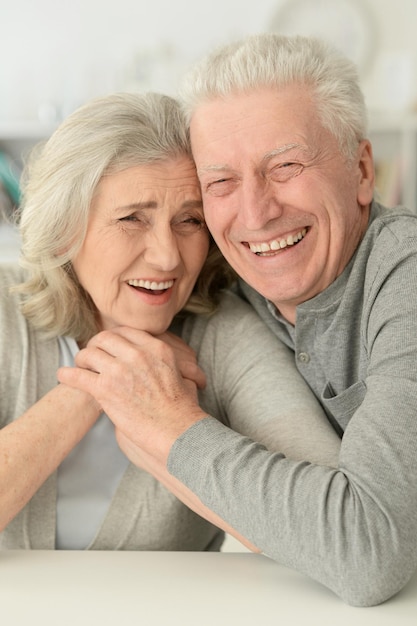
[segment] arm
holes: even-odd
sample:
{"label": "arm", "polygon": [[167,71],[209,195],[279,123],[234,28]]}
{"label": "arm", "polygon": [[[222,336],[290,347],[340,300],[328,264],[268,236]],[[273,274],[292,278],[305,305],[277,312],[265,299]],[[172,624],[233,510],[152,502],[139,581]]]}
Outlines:
{"label": "arm", "polygon": [[1,367],[0,386],[0,531],[4,528],[20,511],[54,470],[91,427],[99,415],[100,408],[90,394],[61,385],[56,385],[55,370],[58,364],[58,350],[53,339],[49,340],[32,328],[20,312],[20,297],[9,289],[24,280],[25,272],[15,265],[3,265],[0,269],[0,363]]}
{"label": "arm", "polygon": [[63,385],[58,385],[35,404],[20,417],[0,430],[0,530],[3,530],[24,506],[53,471],[93,425],[100,413],[100,408],[89,394]]}
{"label": "arm", "polygon": [[226,293],[216,314],[207,319],[203,316],[188,319],[184,334],[186,339],[198,354],[198,360],[207,377],[206,387],[199,394],[200,405],[207,413],[216,417],[236,431],[264,445],[271,451],[277,451],[292,459],[310,461],[322,465],[337,466],[341,440],[329,422],[314,394],[302,378],[295,365],[293,352],[278,340],[249,305],[233,294]]}
{"label": "arm", "polygon": [[[136,374],[143,377],[136,390],[147,387],[144,402],[129,410],[121,390],[130,369],[109,335],[98,336],[99,350],[83,354],[80,364],[97,372],[72,370],[64,375],[65,381],[89,389],[128,438],[187,487],[209,509],[259,549],[280,562],[303,572],[332,589],[348,603],[363,606],[381,603],[402,588],[415,570],[417,562],[416,446],[417,438],[416,404],[417,378],[415,359],[417,352],[417,299],[408,295],[417,292],[417,276],[415,261],[397,263],[389,278],[372,281],[373,290],[369,297],[370,315],[365,337],[369,361],[363,387],[366,392],[352,416],[343,438],[338,468],[289,459],[231,430],[199,409],[185,386],[170,354],[153,338],[142,337],[135,356],[130,353],[129,361],[137,365]],[[155,376],[156,384],[152,389],[148,382]],[[111,385],[108,390],[99,378]],[[134,385],[128,390],[136,395]],[[394,255],[386,254],[390,262]]]}
{"label": "arm", "polygon": [[257,548],[249,542],[233,528],[217,515],[207,508],[195,494],[167,471],[166,464],[158,461],[151,455],[144,452],[141,448],[136,445],[120,431],[116,429],[116,435],[120,448],[133,464],[141,468],[151,474],[189,508],[199,515],[227,533],[233,536],[246,547],[250,550],[256,552],[260,552]]}
{"label": "arm", "polygon": [[[364,343],[365,376],[330,400],[343,417],[350,411],[352,416],[344,433],[338,466],[336,470],[286,460],[238,437],[209,418],[193,426],[178,439],[171,449],[168,468],[212,509],[270,556],[319,580],[352,604],[367,605],[380,603],[401,589],[415,571],[417,562],[416,457],[417,428],[416,421],[417,374],[416,364],[417,344],[417,275],[415,258],[407,258],[405,243],[396,244],[397,253],[385,245],[384,262],[378,261],[378,269],[367,283],[361,339]],[[325,356],[337,370],[340,356],[338,351]],[[346,357],[352,359],[351,351],[347,350]]]}

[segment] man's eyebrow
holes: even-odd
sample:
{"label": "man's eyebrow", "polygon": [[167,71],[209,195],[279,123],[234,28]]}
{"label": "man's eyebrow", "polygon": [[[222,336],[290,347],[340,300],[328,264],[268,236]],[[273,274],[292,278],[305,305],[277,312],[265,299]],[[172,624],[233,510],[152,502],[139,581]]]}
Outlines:
{"label": "man's eyebrow", "polygon": [[216,164],[218,165],[212,164],[214,165],[203,166],[205,167],[198,168],[198,174],[203,173],[216,172],[229,170],[232,168],[226,164]]}
{"label": "man's eyebrow", "polygon": [[295,143],[286,144],[270,151],[266,153],[262,159],[263,163],[268,161],[276,156],[280,156],[289,152],[293,150],[300,150],[306,153],[307,149],[306,145]]}
{"label": "man's eyebrow", "polygon": [[[268,162],[271,158],[285,154],[293,150],[300,150],[307,153],[307,146],[297,143],[289,143],[291,144],[286,144],[270,151],[265,154],[262,159],[262,162]],[[198,174],[201,174],[213,172],[229,171],[233,169],[227,164],[213,164],[198,168]]]}

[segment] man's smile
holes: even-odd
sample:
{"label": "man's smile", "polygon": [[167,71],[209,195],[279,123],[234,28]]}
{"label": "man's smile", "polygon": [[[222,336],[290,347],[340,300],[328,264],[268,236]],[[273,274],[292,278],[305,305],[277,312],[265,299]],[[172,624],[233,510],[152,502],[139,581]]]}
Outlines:
{"label": "man's smile", "polygon": [[307,229],[303,228],[302,230],[295,233],[279,239],[275,239],[269,242],[254,243],[246,242],[252,252],[258,255],[266,254],[272,252],[285,248],[288,246],[292,246],[302,240],[307,233]]}

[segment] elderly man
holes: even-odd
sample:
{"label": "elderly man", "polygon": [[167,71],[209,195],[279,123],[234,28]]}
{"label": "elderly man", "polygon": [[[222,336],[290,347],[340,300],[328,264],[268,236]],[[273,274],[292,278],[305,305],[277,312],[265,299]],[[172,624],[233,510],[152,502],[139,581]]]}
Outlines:
{"label": "elderly man", "polygon": [[[191,72],[182,94],[189,116],[193,153],[201,183],[206,222],[225,257],[241,277],[239,288],[280,341],[291,347],[301,376],[308,382],[342,440],[338,468],[290,460],[226,428],[199,408],[190,378],[198,379],[186,354],[178,366],[166,345],[144,334],[134,337],[124,329],[96,337],[79,358],[78,365],[95,371],[72,370],[60,374],[63,381],[91,391],[114,421],[122,448],[135,462],[149,469],[196,510],[243,537],[265,554],[318,580],[350,604],[363,606],[381,603],[404,586],[417,567],[417,364],[417,216],[403,208],[387,210],[375,201],[372,148],[366,134],[366,112],[355,69],[349,61],[317,40],[266,35],[252,37],[214,52]],[[107,360],[97,356],[105,351],[115,358]]]}

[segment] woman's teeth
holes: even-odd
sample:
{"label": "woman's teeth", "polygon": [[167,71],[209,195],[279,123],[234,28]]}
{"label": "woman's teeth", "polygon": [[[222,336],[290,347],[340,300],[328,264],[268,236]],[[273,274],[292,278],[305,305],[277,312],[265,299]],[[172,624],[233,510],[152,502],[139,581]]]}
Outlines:
{"label": "woman's teeth", "polygon": [[165,281],[159,282],[140,279],[132,279],[127,281],[130,286],[143,288],[148,290],[157,291],[165,290],[171,288],[175,282],[172,280]]}
{"label": "woman's teeth", "polygon": [[268,243],[265,242],[256,244],[252,243],[249,243],[250,250],[256,254],[272,252],[291,246],[303,239],[307,231],[306,227],[294,235],[289,235],[288,237],[277,240],[274,240]]}

